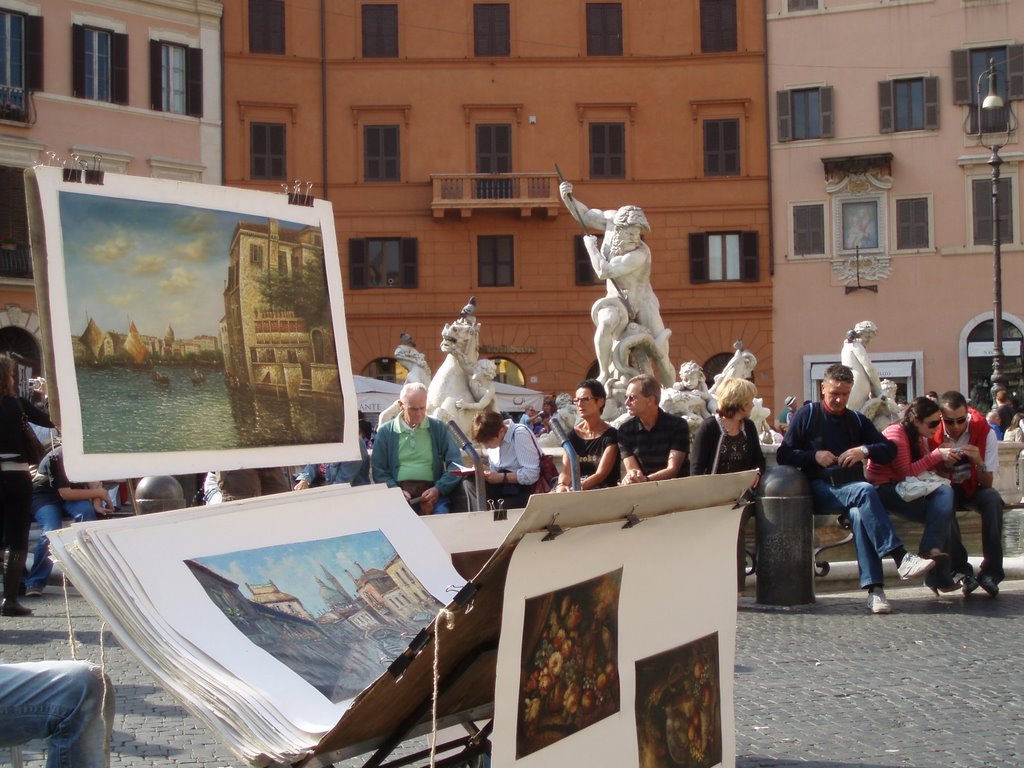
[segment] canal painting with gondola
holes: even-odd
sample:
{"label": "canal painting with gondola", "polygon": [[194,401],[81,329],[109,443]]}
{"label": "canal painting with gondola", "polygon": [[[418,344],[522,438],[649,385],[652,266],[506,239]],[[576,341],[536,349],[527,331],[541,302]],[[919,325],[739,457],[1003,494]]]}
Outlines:
{"label": "canal painting with gondola", "polygon": [[443,607],[412,572],[381,529],[328,538],[193,558],[184,561],[213,603],[239,631],[335,703],[352,698],[383,673],[387,665],[407,649],[411,638]]}
{"label": "canal painting with gondola", "polygon": [[343,410],[332,307],[326,279],[324,240],[320,226],[266,216],[178,204],[84,194],[62,189],[58,197],[72,349],[82,422],[84,454],[232,449],[337,442],[342,438]]}

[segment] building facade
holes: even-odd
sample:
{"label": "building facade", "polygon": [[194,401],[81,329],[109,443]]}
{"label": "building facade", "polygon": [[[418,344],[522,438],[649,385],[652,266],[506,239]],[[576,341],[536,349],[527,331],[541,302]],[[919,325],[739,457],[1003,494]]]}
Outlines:
{"label": "building facade", "polygon": [[81,165],[102,171],[215,183],[221,183],[220,21],[222,9],[220,0],[197,0],[186,4],[173,0],[0,0],[0,350],[20,354],[22,379],[42,374],[39,332],[25,204],[23,171],[36,164]]}
{"label": "building facade", "polygon": [[[875,322],[879,332],[868,348],[882,376],[898,383],[900,397],[913,398],[931,390],[960,389],[982,408],[988,405],[993,343],[994,272],[991,143],[1003,143],[997,230],[1001,237],[1005,371],[1016,398],[1022,394],[1021,362],[1024,310],[1018,291],[1024,277],[1020,182],[1021,146],[1017,120],[1024,91],[1024,4],[1007,0],[889,0],[879,3],[844,0],[768,0],[767,9],[771,119],[772,221],[775,266],[776,408],[789,393],[801,400],[815,397],[824,366],[837,361],[847,332],[863,319]],[[988,91],[987,68],[992,61],[996,71],[995,87],[1008,106],[991,114],[978,108]]]}
{"label": "building facade", "polygon": [[652,226],[646,240],[653,252],[653,283],[670,336],[670,358],[676,367],[692,358],[714,373],[732,353],[737,338],[759,358],[757,385],[770,399],[773,387],[764,5],[733,0],[631,0],[615,3],[377,2],[286,3],[281,0],[224,0],[225,184],[275,191],[307,183],[335,209],[353,372],[402,379],[392,355],[403,331],[413,337],[435,371],[441,363],[440,330],[475,295],[483,355],[498,363],[500,380],[550,391],[569,391],[596,366],[590,305],[604,294],[581,247],[581,229],[559,200],[556,165],[575,186],[576,197],[593,208],[612,209],[628,203],[642,206]]}

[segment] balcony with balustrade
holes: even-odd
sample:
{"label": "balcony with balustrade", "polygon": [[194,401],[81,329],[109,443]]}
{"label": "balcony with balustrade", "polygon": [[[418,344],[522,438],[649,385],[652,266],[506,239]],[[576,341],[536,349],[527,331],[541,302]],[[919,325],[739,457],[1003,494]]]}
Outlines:
{"label": "balcony with balustrade", "polygon": [[31,280],[33,276],[33,268],[30,247],[26,244],[0,244],[0,278],[18,278]]}
{"label": "balcony with balustrade", "polygon": [[454,212],[461,218],[470,218],[474,210],[500,210],[517,211],[521,217],[539,216],[552,219],[557,216],[561,206],[556,175],[551,173],[512,173],[468,174],[432,174],[432,211],[435,218],[444,218],[449,211]]}
{"label": "balcony with balustrade", "polygon": [[21,123],[29,123],[29,112],[25,89],[16,86],[0,85],[0,120]]}

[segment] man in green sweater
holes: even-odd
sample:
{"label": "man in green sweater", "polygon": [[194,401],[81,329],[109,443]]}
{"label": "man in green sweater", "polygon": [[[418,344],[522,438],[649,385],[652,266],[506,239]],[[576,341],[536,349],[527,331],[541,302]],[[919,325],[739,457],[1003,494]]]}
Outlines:
{"label": "man in green sweater", "polygon": [[453,472],[460,456],[458,448],[442,422],[426,415],[427,388],[421,383],[410,383],[403,386],[399,396],[400,414],[379,427],[372,451],[372,474],[374,483],[384,483],[391,487],[400,487],[409,503],[420,515],[439,514],[450,512],[449,496],[460,480]]}

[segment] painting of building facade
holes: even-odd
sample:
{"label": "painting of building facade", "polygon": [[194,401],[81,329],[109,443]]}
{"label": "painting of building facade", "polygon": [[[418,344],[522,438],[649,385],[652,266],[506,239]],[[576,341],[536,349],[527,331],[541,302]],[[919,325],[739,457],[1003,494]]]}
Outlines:
{"label": "painting of building facade", "polygon": [[193,559],[184,561],[211,600],[243,635],[287,666],[334,703],[354,697],[381,674],[389,663],[407,648],[410,637],[430,621],[442,605],[430,595],[380,530]]}
{"label": "painting of building facade", "polygon": [[109,479],[115,462],[120,476],[132,477],[357,459],[356,404],[331,203],[306,197],[297,202],[285,195],[96,171],[83,179],[69,168],[39,166],[25,170],[25,187],[44,363],[52,416],[61,424],[67,469],[75,481]]}
{"label": "painting of building facade", "polygon": [[618,659],[618,609],[622,572],[621,568],[598,577],[527,600],[525,606],[515,758],[521,758],[571,735],[620,710]]}

